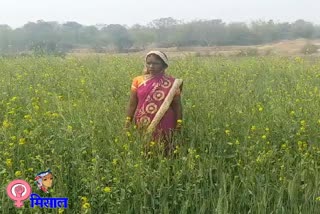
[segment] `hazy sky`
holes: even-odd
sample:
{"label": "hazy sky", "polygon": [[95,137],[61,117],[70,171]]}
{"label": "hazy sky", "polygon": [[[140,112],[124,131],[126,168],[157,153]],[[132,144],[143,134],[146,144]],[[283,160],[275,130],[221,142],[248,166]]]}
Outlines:
{"label": "hazy sky", "polygon": [[22,26],[29,21],[35,21],[39,20],[50,21],[57,21],[61,23],[68,21],[75,21],[84,25],[107,24],[124,24],[131,26],[136,23],[144,25],[155,19],[166,17],[172,17],[186,22],[198,19],[221,19],[226,22],[237,21],[249,22],[253,20],[267,20],[271,19],[282,22],[285,21],[292,22],[298,19],[302,19],[320,24],[320,0],[163,0],[159,1],[151,0],[54,0],[0,0],[0,24],[7,24],[14,28]]}

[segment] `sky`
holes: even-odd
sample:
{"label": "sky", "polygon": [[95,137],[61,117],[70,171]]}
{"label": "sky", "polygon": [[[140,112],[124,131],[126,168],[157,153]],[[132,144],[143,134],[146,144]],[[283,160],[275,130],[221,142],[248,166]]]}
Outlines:
{"label": "sky", "polygon": [[60,23],[64,23],[68,21],[74,21],[84,25],[109,24],[120,24],[130,26],[137,24],[145,25],[153,20],[161,18],[169,17],[186,22],[197,20],[222,19],[225,23],[236,22],[248,22],[261,20],[266,21],[272,19],[276,22],[293,22],[298,19],[302,19],[312,22],[316,24],[320,24],[320,0],[163,0],[159,1],[151,0],[53,0],[0,0],[0,24],[7,24],[14,28],[20,27],[29,22],[36,22],[37,20],[52,21],[56,21]]}

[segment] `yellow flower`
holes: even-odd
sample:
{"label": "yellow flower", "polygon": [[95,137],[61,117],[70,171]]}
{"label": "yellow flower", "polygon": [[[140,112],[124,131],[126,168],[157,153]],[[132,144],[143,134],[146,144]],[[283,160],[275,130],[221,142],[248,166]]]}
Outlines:
{"label": "yellow flower", "polygon": [[19,141],[19,145],[24,145],[26,142],[25,138],[20,138]]}
{"label": "yellow flower", "polygon": [[112,179],[114,181],[112,182],[119,183],[119,181],[116,177]]}
{"label": "yellow flower", "polygon": [[70,125],[68,125],[67,127],[67,131],[70,135],[72,133],[73,127]]}
{"label": "yellow flower", "polygon": [[287,147],[287,143],[286,145],[285,143],[281,145],[282,150],[283,149],[286,149]]}
{"label": "yellow flower", "polygon": [[8,128],[12,126],[12,122],[11,124],[6,118],[3,122],[3,126],[4,128]]}
{"label": "yellow flower", "polygon": [[81,206],[85,209],[89,209],[90,208],[90,204],[87,202],[85,203]]}
{"label": "yellow flower", "polygon": [[129,138],[131,135],[131,134],[128,130],[126,133]]}
{"label": "yellow flower", "polygon": [[258,110],[260,111],[258,112],[260,112],[264,111],[263,110],[262,106],[261,108],[260,106]]}
{"label": "yellow flower", "polygon": [[59,207],[58,212],[59,214],[64,213],[64,209],[60,208]]}
{"label": "yellow flower", "polygon": [[12,159],[7,159],[6,161],[6,165],[9,167],[12,167]]}
{"label": "yellow flower", "polygon": [[294,110],[293,112],[292,110],[290,113],[290,116],[294,116],[295,114]]}
{"label": "yellow flower", "polygon": [[118,159],[113,159],[112,163],[113,165],[117,165],[118,161]]}
{"label": "yellow flower", "polygon": [[33,107],[36,111],[40,109],[39,105],[35,104]]}
{"label": "yellow flower", "polygon": [[50,116],[54,117],[52,118],[59,117],[59,114],[57,113],[52,113],[52,115]]}
{"label": "yellow flower", "polygon": [[262,135],[262,137],[261,138],[265,140],[267,137],[266,135]]}
{"label": "yellow flower", "polygon": [[230,135],[231,130],[230,132],[230,130],[225,130],[225,134],[228,135]]}
{"label": "yellow flower", "polygon": [[111,188],[109,187],[105,187],[103,190],[104,192],[109,193],[111,192]]}
{"label": "yellow flower", "polygon": [[150,147],[153,147],[156,143],[153,141],[150,142]]}
{"label": "yellow flower", "polygon": [[82,198],[81,196],[81,200],[84,205],[85,202],[86,204],[88,200],[87,197],[83,196]]}
{"label": "yellow flower", "polygon": [[320,197],[319,195],[316,199],[316,201],[320,201]]}
{"label": "yellow flower", "polygon": [[256,126],[251,126],[251,131],[255,131],[256,130]]}
{"label": "yellow flower", "polygon": [[128,144],[124,144],[123,147],[123,149],[127,151],[129,149]]}
{"label": "yellow flower", "polygon": [[22,174],[22,172],[20,171],[16,171],[15,174],[16,177],[20,177]]}

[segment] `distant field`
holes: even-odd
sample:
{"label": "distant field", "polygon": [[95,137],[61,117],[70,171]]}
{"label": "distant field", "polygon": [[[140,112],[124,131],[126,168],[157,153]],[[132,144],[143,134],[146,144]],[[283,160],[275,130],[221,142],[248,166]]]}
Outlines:
{"label": "distant field", "polygon": [[[303,50],[307,44],[312,44],[319,50],[311,54],[313,56],[320,56],[320,40],[314,40],[298,39],[296,40],[286,40],[270,43],[260,45],[242,46],[223,46],[201,47],[183,47],[161,48],[154,48],[148,47],[145,51],[139,52],[130,52],[129,55],[140,56],[152,49],[162,50],[166,53],[171,57],[199,56],[224,56],[228,57],[233,56],[267,56],[271,55],[288,56],[301,56],[305,55]],[[79,49],[74,51],[71,55],[78,56],[84,56],[93,54],[93,50],[87,49]],[[106,55],[99,53],[94,53],[97,55]],[[118,54],[121,55],[128,55],[128,54]]]}
{"label": "distant field", "polygon": [[[175,57],[171,62],[169,73],[184,80],[183,98],[184,124],[183,134],[176,136],[176,143],[184,143],[175,148],[175,157],[163,157],[161,144],[141,138],[132,127],[127,133],[123,128],[131,81],[134,76],[141,74],[143,66],[143,54],[135,56],[87,55],[78,58],[70,56],[64,59],[51,57],[0,59],[1,102],[0,154],[0,213],[111,213],[318,213],[320,209],[320,64],[319,60],[299,57],[270,56],[266,57],[195,57],[188,55],[182,58]],[[28,202],[21,211],[15,208],[5,192],[6,185],[14,179],[21,178],[30,182],[35,193],[37,191],[33,183],[36,172],[51,169],[55,177],[55,185],[49,196],[54,197],[69,197],[69,206],[67,210],[42,210],[29,208]],[[149,147],[147,158],[144,148]]]}

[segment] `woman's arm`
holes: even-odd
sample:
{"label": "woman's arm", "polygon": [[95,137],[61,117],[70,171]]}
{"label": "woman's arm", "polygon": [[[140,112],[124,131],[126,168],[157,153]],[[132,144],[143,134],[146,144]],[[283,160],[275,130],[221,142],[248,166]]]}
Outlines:
{"label": "woman's arm", "polygon": [[183,82],[180,87],[180,89],[179,94],[176,95],[173,100],[171,106],[173,110],[176,117],[176,119],[175,117],[177,123],[176,125],[176,129],[180,130],[179,129],[181,128],[183,116],[182,113],[182,108],[181,95],[183,84]]}
{"label": "woman's arm", "polygon": [[131,91],[129,103],[127,110],[127,118],[125,126],[128,127],[130,124],[133,118],[134,114],[135,113],[138,102],[137,94],[136,91]]}
{"label": "woman's arm", "polygon": [[175,119],[176,121],[178,120],[182,120],[182,108],[181,97],[180,95],[176,95],[173,100],[171,105],[176,117]]}

